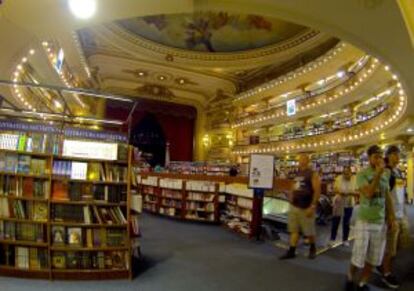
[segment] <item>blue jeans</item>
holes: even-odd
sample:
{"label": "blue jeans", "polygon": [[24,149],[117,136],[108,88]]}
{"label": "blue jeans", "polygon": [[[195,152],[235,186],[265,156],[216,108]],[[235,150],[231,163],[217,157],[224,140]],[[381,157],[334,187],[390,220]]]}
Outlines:
{"label": "blue jeans", "polygon": [[[344,214],[342,224],[342,239],[343,241],[347,241],[349,236],[350,228],[350,221],[352,216],[353,208],[354,207],[347,207],[345,208],[344,209]],[[331,240],[336,240],[336,237],[341,218],[341,216],[334,216],[332,217],[331,236]]]}

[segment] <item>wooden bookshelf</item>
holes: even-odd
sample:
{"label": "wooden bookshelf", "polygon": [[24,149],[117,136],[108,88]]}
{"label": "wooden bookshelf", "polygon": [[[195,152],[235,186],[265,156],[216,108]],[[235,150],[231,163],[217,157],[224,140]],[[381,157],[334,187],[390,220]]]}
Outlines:
{"label": "wooden bookshelf", "polygon": [[73,161],[88,162],[107,163],[112,164],[110,163],[116,164],[128,166],[129,165],[128,160],[111,160],[95,159],[89,158],[75,157],[63,156],[57,155],[53,155],[54,159],[61,160]]}
{"label": "wooden bookshelf", "polygon": [[129,249],[129,248],[124,246],[114,247],[92,247],[94,248],[86,247],[66,246],[52,246],[49,248],[53,251],[66,252],[80,252],[78,251],[89,252],[108,251],[125,251]]}
{"label": "wooden bookshelf", "polygon": [[33,224],[48,224],[48,221],[41,221],[25,219],[10,218],[6,217],[0,217],[0,221],[7,221],[20,223]]}
{"label": "wooden bookshelf", "polygon": [[[175,186],[160,185],[160,176],[155,187],[154,185],[139,184],[138,187],[143,199],[144,211],[178,219],[205,222],[212,222],[219,223],[219,207],[218,198],[219,184],[211,181],[209,185],[213,187],[210,191],[206,190],[199,190],[185,189],[188,181],[184,180],[181,189],[179,189]],[[187,203],[214,203],[214,210],[198,209],[187,208]],[[193,199],[189,197],[189,193],[197,193],[200,195],[213,195],[213,200],[208,201],[201,199]],[[188,217],[189,213],[203,213],[214,214],[214,219],[207,219],[203,217]],[[171,205],[167,205],[164,200],[180,201],[182,206]],[[176,209],[177,213],[173,216],[165,212],[169,209]],[[181,197],[170,197],[165,194],[165,190],[175,195],[181,195]],[[191,180],[191,183],[203,183],[206,181],[200,180]],[[150,209],[147,205],[153,205],[156,209]],[[152,188],[154,193],[149,193],[148,188]],[[153,198],[157,199],[147,200],[147,196]],[[163,214],[160,209],[165,209]],[[174,176],[173,179],[179,176]]]}
{"label": "wooden bookshelf", "polygon": [[47,203],[49,200],[50,199],[42,198],[26,197],[9,196],[0,196],[1,197],[6,197],[10,200],[19,200],[30,201],[43,202]]}
{"label": "wooden bookshelf", "polygon": [[23,241],[13,240],[0,240],[0,244],[11,245],[27,246],[31,247],[48,248],[49,246],[47,242],[43,243],[39,242]]}
{"label": "wooden bookshelf", "polygon": [[127,206],[127,203],[125,202],[115,203],[103,201],[80,201],[76,201],[56,200],[50,200],[50,203],[53,204],[58,204],[77,205],[88,205],[105,206],[112,207],[119,206],[123,207]]}
{"label": "wooden bookshelf", "polygon": [[75,222],[50,222],[50,225],[61,226],[71,226],[76,227],[93,228],[97,228],[95,227],[102,228],[124,228],[128,227],[128,224],[90,224]]}
{"label": "wooden bookshelf", "polygon": [[21,177],[26,178],[44,179],[48,180],[50,176],[48,175],[42,175],[30,174],[10,172],[0,171],[0,175],[9,176]]}
{"label": "wooden bookshelf", "polygon": [[[30,268],[17,268],[17,252],[12,265],[1,264],[2,261],[0,257],[0,276],[12,276],[28,278],[72,280],[111,279],[132,279],[132,248],[131,243],[132,235],[130,231],[131,180],[132,146],[127,146],[128,160],[113,160],[92,159],[62,156],[54,154],[0,149],[7,155],[26,155],[35,158],[45,160],[45,175],[39,175],[4,171],[0,169],[0,176],[9,176],[14,179],[19,178],[25,179],[30,178],[41,181],[42,185],[47,185],[48,193],[42,198],[32,197],[24,194],[20,196],[12,196],[7,193],[1,193],[0,198],[6,198],[9,204],[20,200],[24,203],[43,203],[47,205],[47,221],[37,221],[30,219],[19,219],[14,217],[15,213],[10,212],[9,217],[2,217],[0,211],[0,223],[10,223],[17,229],[17,224],[38,225],[42,227],[44,242],[28,241],[22,241],[11,239],[0,239],[0,248],[25,248],[28,253],[34,250],[46,252],[47,268],[40,269]],[[55,253],[69,253],[69,252],[92,253],[101,253],[111,255],[115,252],[122,252],[123,265],[127,268],[89,269],[71,269],[67,268],[57,269],[53,267],[52,261]],[[89,184],[93,187],[111,187],[119,190],[119,197],[123,197],[121,202],[109,202],[101,200],[77,200],[56,200],[54,196],[54,183],[68,183],[68,187],[72,187],[72,184]],[[121,177],[122,181],[91,180],[73,179],[55,175],[53,171],[54,161],[79,162],[100,164],[110,171],[119,171],[117,175]],[[92,208],[96,208],[100,211],[108,211],[114,220],[120,221],[119,214],[112,215],[112,212],[120,211],[128,223],[116,223],[112,224],[75,222],[71,221],[55,221],[56,207],[77,207],[84,211],[83,206],[89,206],[91,217],[96,215]],[[92,234],[95,230],[109,233],[109,231],[123,233],[127,236],[123,244],[111,246],[86,247],[86,233],[89,229]],[[60,226],[68,237],[67,231],[72,228],[80,228],[82,232],[82,242],[79,246],[57,245],[53,243],[54,237],[53,229]],[[5,229],[0,228],[0,238],[4,237],[1,232]],[[28,255],[27,260],[33,259]],[[71,197],[67,191],[68,199]],[[91,192],[92,196],[96,192]]]}

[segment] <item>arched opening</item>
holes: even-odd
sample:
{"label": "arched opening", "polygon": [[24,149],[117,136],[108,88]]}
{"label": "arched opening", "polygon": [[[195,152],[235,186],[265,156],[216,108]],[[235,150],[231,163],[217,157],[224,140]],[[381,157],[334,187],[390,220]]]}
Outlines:
{"label": "arched opening", "polygon": [[166,142],[165,135],[161,126],[153,114],[147,114],[137,124],[133,129],[131,133],[131,144],[138,148],[147,156],[147,160],[152,167],[159,165],[163,166],[165,162],[165,156]]}

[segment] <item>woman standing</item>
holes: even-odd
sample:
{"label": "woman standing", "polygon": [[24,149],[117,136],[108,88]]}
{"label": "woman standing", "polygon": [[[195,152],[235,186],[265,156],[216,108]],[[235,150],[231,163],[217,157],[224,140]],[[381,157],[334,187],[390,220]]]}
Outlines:
{"label": "woman standing", "polygon": [[342,216],[342,240],[345,246],[349,246],[348,240],[350,229],[350,222],[352,215],[354,203],[354,195],[356,195],[356,186],[355,177],[352,173],[350,166],[345,166],[342,175],[340,175],[336,178],[334,186],[334,191],[336,194],[333,201],[333,212],[331,234],[331,245],[335,242],[338,229]]}

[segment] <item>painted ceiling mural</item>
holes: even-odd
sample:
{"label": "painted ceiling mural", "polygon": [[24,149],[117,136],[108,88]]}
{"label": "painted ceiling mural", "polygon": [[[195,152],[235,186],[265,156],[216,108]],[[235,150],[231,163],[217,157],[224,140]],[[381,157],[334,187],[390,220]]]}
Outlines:
{"label": "painted ceiling mural", "polygon": [[260,48],[278,43],[293,37],[307,28],[278,19],[248,14],[243,15],[224,12],[198,12],[190,14],[157,15],[120,20],[117,23],[126,30],[138,36],[157,43],[167,46],[181,49],[204,52],[237,52]]}

